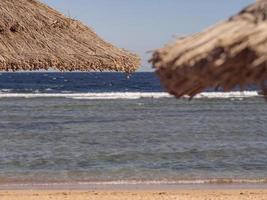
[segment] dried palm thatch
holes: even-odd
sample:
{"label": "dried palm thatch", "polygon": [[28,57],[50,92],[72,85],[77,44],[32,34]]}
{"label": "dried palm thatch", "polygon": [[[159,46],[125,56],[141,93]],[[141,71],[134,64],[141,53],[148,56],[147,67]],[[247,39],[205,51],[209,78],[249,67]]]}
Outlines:
{"label": "dried palm thatch", "polygon": [[237,15],[232,17],[227,21],[218,24],[200,33],[184,38],[179,38],[176,42],[156,51],[155,52],[151,61],[156,69],[159,76],[163,84],[169,92],[179,98],[185,95],[192,97],[197,94],[208,88],[222,88],[226,91],[232,90],[235,86],[240,86],[241,90],[246,86],[250,84],[256,84],[260,86],[267,95],[265,83],[267,79],[267,0],[261,0],[243,10]]}
{"label": "dried palm thatch", "polygon": [[101,71],[105,70],[112,71],[134,72],[138,67],[140,62],[137,56],[126,51],[115,47],[99,38],[93,31],[80,22],[66,17],[51,8],[36,0],[0,0],[0,71],[35,70],[53,68],[62,71],[89,71],[94,70]]}

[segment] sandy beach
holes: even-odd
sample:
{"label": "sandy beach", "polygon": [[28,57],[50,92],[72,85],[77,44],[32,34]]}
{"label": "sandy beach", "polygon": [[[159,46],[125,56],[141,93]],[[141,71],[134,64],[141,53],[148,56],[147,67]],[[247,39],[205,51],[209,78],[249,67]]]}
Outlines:
{"label": "sandy beach", "polygon": [[29,191],[31,190],[23,191],[0,191],[0,199],[3,200],[54,200],[120,200],[139,200],[141,199],[148,200],[210,200],[262,200],[267,199],[267,189],[263,190],[251,189],[253,190],[245,189],[246,190],[238,189],[231,190],[182,190],[142,191],[77,191],[60,191],[48,190],[50,191],[37,190]]}

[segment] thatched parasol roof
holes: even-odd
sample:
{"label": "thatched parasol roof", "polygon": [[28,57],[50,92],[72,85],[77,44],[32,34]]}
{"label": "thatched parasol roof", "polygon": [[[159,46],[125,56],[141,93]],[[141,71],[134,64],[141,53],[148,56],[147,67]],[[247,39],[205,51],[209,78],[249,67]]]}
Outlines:
{"label": "thatched parasol roof", "polygon": [[51,8],[36,0],[0,0],[0,71],[35,70],[52,68],[64,71],[89,71],[93,70],[102,71],[102,70],[132,72],[136,70],[139,66],[139,58],[135,55],[121,49],[119,49],[101,39],[90,29],[80,22],[66,17]]}
{"label": "thatched parasol roof", "polygon": [[249,84],[258,84],[266,93],[266,86],[263,85],[267,79],[267,0],[261,0],[243,10],[237,15],[224,22],[218,24],[200,33],[184,38],[179,38],[176,42],[156,51],[155,52],[151,61],[157,72],[163,84],[171,94],[173,94],[178,98],[185,95],[192,97],[197,94],[208,88],[223,88],[226,92],[238,86],[242,89]]}

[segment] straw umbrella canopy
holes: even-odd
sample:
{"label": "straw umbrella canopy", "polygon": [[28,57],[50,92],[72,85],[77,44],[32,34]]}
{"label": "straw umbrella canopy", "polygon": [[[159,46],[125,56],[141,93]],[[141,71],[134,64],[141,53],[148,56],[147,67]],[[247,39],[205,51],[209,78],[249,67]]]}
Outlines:
{"label": "straw umbrella canopy", "polygon": [[267,79],[267,0],[259,0],[254,4],[246,8],[239,13],[228,20],[218,24],[200,33],[184,38],[180,38],[174,43],[170,44],[163,48],[155,51],[151,60],[163,84],[169,92],[179,98],[185,95],[192,97],[208,88],[221,88],[225,91],[230,91],[238,85],[242,91],[246,85],[255,84],[261,87],[265,95],[267,90],[265,83]]}
{"label": "straw umbrella canopy", "polygon": [[134,72],[139,66],[140,59],[137,56],[122,49],[117,48],[101,39],[88,27],[78,21],[64,16],[55,10],[36,0],[0,0],[0,71],[36,70],[53,68],[62,71],[89,71],[93,70],[100,71],[113,71]]}

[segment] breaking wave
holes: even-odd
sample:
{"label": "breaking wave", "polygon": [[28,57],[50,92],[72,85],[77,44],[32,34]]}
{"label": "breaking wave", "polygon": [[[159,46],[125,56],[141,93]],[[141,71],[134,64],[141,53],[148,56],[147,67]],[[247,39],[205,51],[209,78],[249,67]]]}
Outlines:
{"label": "breaking wave", "polygon": [[[172,98],[174,97],[168,94],[169,93],[159,92],[118,92],[96,93],[41,93],[37,92],[33,93],[16,93],[10,92],[5,90],[4,92],[3,89],[0,93],[0,98],[68,98],[80,100],[103,100],[126,99],[132,99],[153,98],[157,99],[162,98]],[[241,99],[246,98],[259,97],[260,95],[255,91],[247,91],[245,92],[206,92],[199,94],[193,98],[197,99]],[[186,95],[184,98],[187,99]]]}

